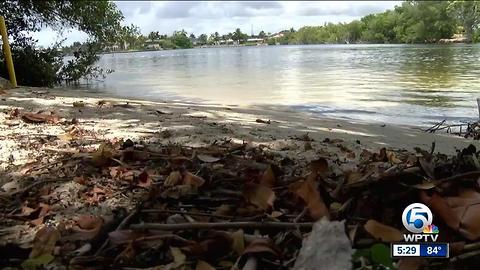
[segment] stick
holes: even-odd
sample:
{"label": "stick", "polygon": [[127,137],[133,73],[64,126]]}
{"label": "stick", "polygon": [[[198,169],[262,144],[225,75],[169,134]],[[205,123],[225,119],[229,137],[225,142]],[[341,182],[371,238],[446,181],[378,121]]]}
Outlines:
{"label": "stick", "polygon": [[130,229],[137,230],[154,229],[158,230],[173,231],[179,230],[200,229],[227,229],[236,228],[234,229],[243,228],[266,229],[285,229],[310,228],[313,226],[313,222],[298,223],[280,222],[226,222],[216,223],[200,222],[198,223],[180,223],[174,224],[152,223],[148,223],[134,224],[130,225]]}
{"label": "stick", "polygon": [[477,103],[479,115],[479,121],[480,119],[480,98],[477,98]]}
{"label": "stick", "polygon": [[58,178],[56,179],[49,179],[38,181],[37,181],[33,183],[21,190],[14,192],[10,194],[5,194],[9,196],[14,196],[20,194],[24,194],[30,190],[31,189],[39,185],[55,182],[62,182],[72,180],[72,178]]}
{"label": "stick", "polygon": [[472,171],[470,172],[464,173],[441,179],[440,179],[434,182],[440,183],[447,182],[447,181],[451,181],[463,178],[469,178],[480,177],[480,171]]}
{"label": "stick", "polygon": [[219,215],[207,213],[197,213],[193,212],[193,213],[185,211],[173,210],[150,209],[144,209],[146,210],[141,210],[142,213],[159,213],[178,214],[186,215],[197,216],[212,217],[216,218],[227,219],[232,219],[235,217],[231,216]]}
{"label": "stick", "polygon": [[[120,224],[119,224],[115,230],[116,231],[121,230],[125,227],[126,227],[129,221],[137,214],[138,210],[135,210],[124,218]],[[100,248],[96,251],[95,256],[99,256],[104,249],[108,246],[109,242],[110,242],[108,236],[107,238]]]}

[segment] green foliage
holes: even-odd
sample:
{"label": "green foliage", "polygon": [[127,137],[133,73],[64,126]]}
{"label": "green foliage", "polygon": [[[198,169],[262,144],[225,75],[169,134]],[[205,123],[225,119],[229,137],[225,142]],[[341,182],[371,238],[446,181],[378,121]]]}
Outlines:
{"label": "green foliage", "polygon": [[[59,49],[60,43],[46,49],[38,49],[35,41],[25,36],[28,33],[40,31],[43,27],[50,27],[55,30],[59,31],[72,28],[88,33],[91,42],[99,42],[103,43],[114,42],[119,32],[120,22],[124,17],[112,2],[105,0],[101,1],[71,0],[62,1],[58,0],[43,1],[29,0],[2,0],[0,4],[0,12],[5,18],[9,36],[13,40],[12,49],[18,84],[40,86],[51,86],[66,78],[68,73],[60,73],[63,63]],[[90,66],[77,68],[86,72],[79,77],[89,76],[88,72],[96,71],[91,60],[98,51],[91,50],[87,52],[94,55],[80,54],[79,58],[85,57],[76,63]],[[6,72],[0,69],[0,76],[6,76]],[[3,54],[0,59],[3,63]],[[75,78],[67,78],[71,81]],[[78,79],[78,74],[74,77]]]}
{"label": "green foliage", "polygon": [[[22,43],[16,42],[12,44],[12,54],[17,81],[19,85],[42,86],[53,86],[54,84],[59,82],[58,73],[62,65],[62,59],[61,54],[57,51],[56,47],[39,50],[33,46],[33,42],[29,39],[25,39]],[[2,57],[0,65],[0,76],[8,79],[8,73]]]}
{"label": "green foliage", "polygon": [[247,40],[248,36],[247,34],[241,32],[241,31],[238,27],[232,35],[231,38],[235,41],[241,42],[245,42]]}
{"label": "green foliage", "polygon": [[464,28],[467,40],[471,41],[475,41],[478,37],[476,30],[480,28],[480,1],[450,1],[446,10],[461,23]]}
{"label": "green foliage", "polygon": [[480,1],[406,1],[393,9],[380,13],[367,15],[360,19],[349,23],[327,24],[320,26],[305,26],[296,31],[283,31],[284,35],[276,41],[282,44],[312,44],[337,43],[432,43],[444,38],[450,38],[458,30],[457,25],[461,24],[469,40],[475,40],[475,34],[480,24]]}
{"label": "green foliage", "polygon": [[192,42],[188,36],[187,37],[187,32],[183,30],[179,31],[175,31],[172,36],[171,39],[172,43],[174,44],[176,48],[192,48],[193,46]]}
{"label": "green foliage", "polygon": [[393,263],[392,259],[390,255],[390,248],[384,244],[378,243],[367,249],[362,249],[356,250],[352,257],[353,262],[356,263],[360,261],[360,258],[363,258],[369,262],[372,267],[370,269],[394,269]]}
{"label": "green foliage", "polygon": [[59,79],[68,83],[77,82],[81,79],[90,80],[104,79],[107,74],[112,72],[112,70],[105,71],[102,69],[93,65],[99,60],[99,56],[94,53],[99,50],[99,43],[87,43],[83,48],[79,50],[74,53],[74,58],[66,62],[68,63],[61,67],[60,72],[59,70],[58,75]]}
{"label": "green foliage", "polygon": [[56,258],[49,254],[45,254],[34,258],[30,258],[24,261],[21,265],[24,270],[33,270],[42,269]]}

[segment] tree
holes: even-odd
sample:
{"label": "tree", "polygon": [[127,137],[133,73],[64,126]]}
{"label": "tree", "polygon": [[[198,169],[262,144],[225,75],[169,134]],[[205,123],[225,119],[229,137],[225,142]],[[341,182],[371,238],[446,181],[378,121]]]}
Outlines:
{"label": "tree", "polygon": [[195,39],[196,38],[194,34],[192,32],[189,36],[190,39]]}
{"label": "tree", "polygon": [[[93,66],[98,59],[96,55],[101,49],[100,43],[114,42],[119,31],[123,15],[116,7],[114,3],[106,0],[100,1],[78,1],[72,0],[58,1],[12,0],[2,0],[0,4],[0,12],[5,18],[9,35],[13,41],[12,48],[18,84],[37,86],[50,86],[58,82],[62,79],[68,79],[71,70],[75,70],[75,78],[78,78],[78,72],[83,72],[82,77],[95,70]],[[64,65],[61,53],[57,50],[62,44],[58,43],[41,51],[36,47],[36,41],[28,37],[28,33],[40,31],[43,27],[49,27],[59,32],[65,29],[75,29],[85,32],[89,37],[89,46],[85,46],[83,53],[77,53],[75,58]],[[4,65],[0,65],[0,76],[6,76]]]}
{"label": "tree", "polygon": [[161,39],[161,36],[158,31],[153,31],[148,34],[148,39],[152,40],[156,40]]}
{"label": "tree", "polygon": [[206,34],[201,34],[199,37],[199,42],[202,46],[203,45],[207,44],[207,40],[208,38]]}
{"label": "tree", "polygon": [[266,36],[266,34],[263,30],[259,32],[258,37],[261,38],[265,38]]}
{"label": "tree", "polygon": [[464,29],[466,37],[468,42],[472,42],[474,32],[479,28],[480,22],[480,1],[451,1],[448,5],[447,11],[461,23]]}
{"label": "tree", "polygon": [[232,35],[231,38],[235,41],[239,42],[242,41],[246,41],[248,37],[248,35],[241,32],[241,31],[238,27]]}
{"label": "tree", "polygon": [[173,34],[171,39],[174,45],[178,48],[192,48],[193,46],[192,42],[187,35],[187,32],[184,30],[180,30],[182,31],[175,31]]}
{"label": "tree", "polygon": [[117,40],[119,42],[125,47],[122,49],[134,48],[138,47],[140,45],[139,38],[141,34],[139,27],[132,24],[129,26],[123,26],[120,31],[120,34]]}

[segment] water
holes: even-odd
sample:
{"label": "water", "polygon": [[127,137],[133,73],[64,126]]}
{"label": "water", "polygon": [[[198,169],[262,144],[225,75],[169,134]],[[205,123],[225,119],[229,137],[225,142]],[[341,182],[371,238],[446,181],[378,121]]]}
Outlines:
{"label": "water", "polygon": [[101,67],[115,69],[114,73],[108,76],[104,83],[89,86],[92,90],[112,93],[120,96],[161,100],[177,100],[232,105],[242,105],[263,104],[285,106],[323,116],[424,126],[445,119],[456,122],[468,121],[479,117],[475,98],[480,97],[480,45],[313,45],[309,46],[272,46],[216,48],[113,54],[103,55],[99,63]]}

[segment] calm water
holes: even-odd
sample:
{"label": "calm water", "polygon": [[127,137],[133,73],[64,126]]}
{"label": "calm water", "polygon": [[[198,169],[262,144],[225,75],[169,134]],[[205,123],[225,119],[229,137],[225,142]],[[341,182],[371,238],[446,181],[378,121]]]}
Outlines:
{"label": "calm water", "polygon": [[90,86],[93,90],[110,92],[122,96],[144,98],[156,100],[177,100],[224,104],[267,104],[284,105],[324,116],[419,125],[426,125],[446,118],[453,121],[464,121],[479,117],[475,98],[480,97],[480,45],[314,45],[310,46],[274,46],[200,49],[114,54],[102,55],[99,66],[116,70],[101,84]]}

